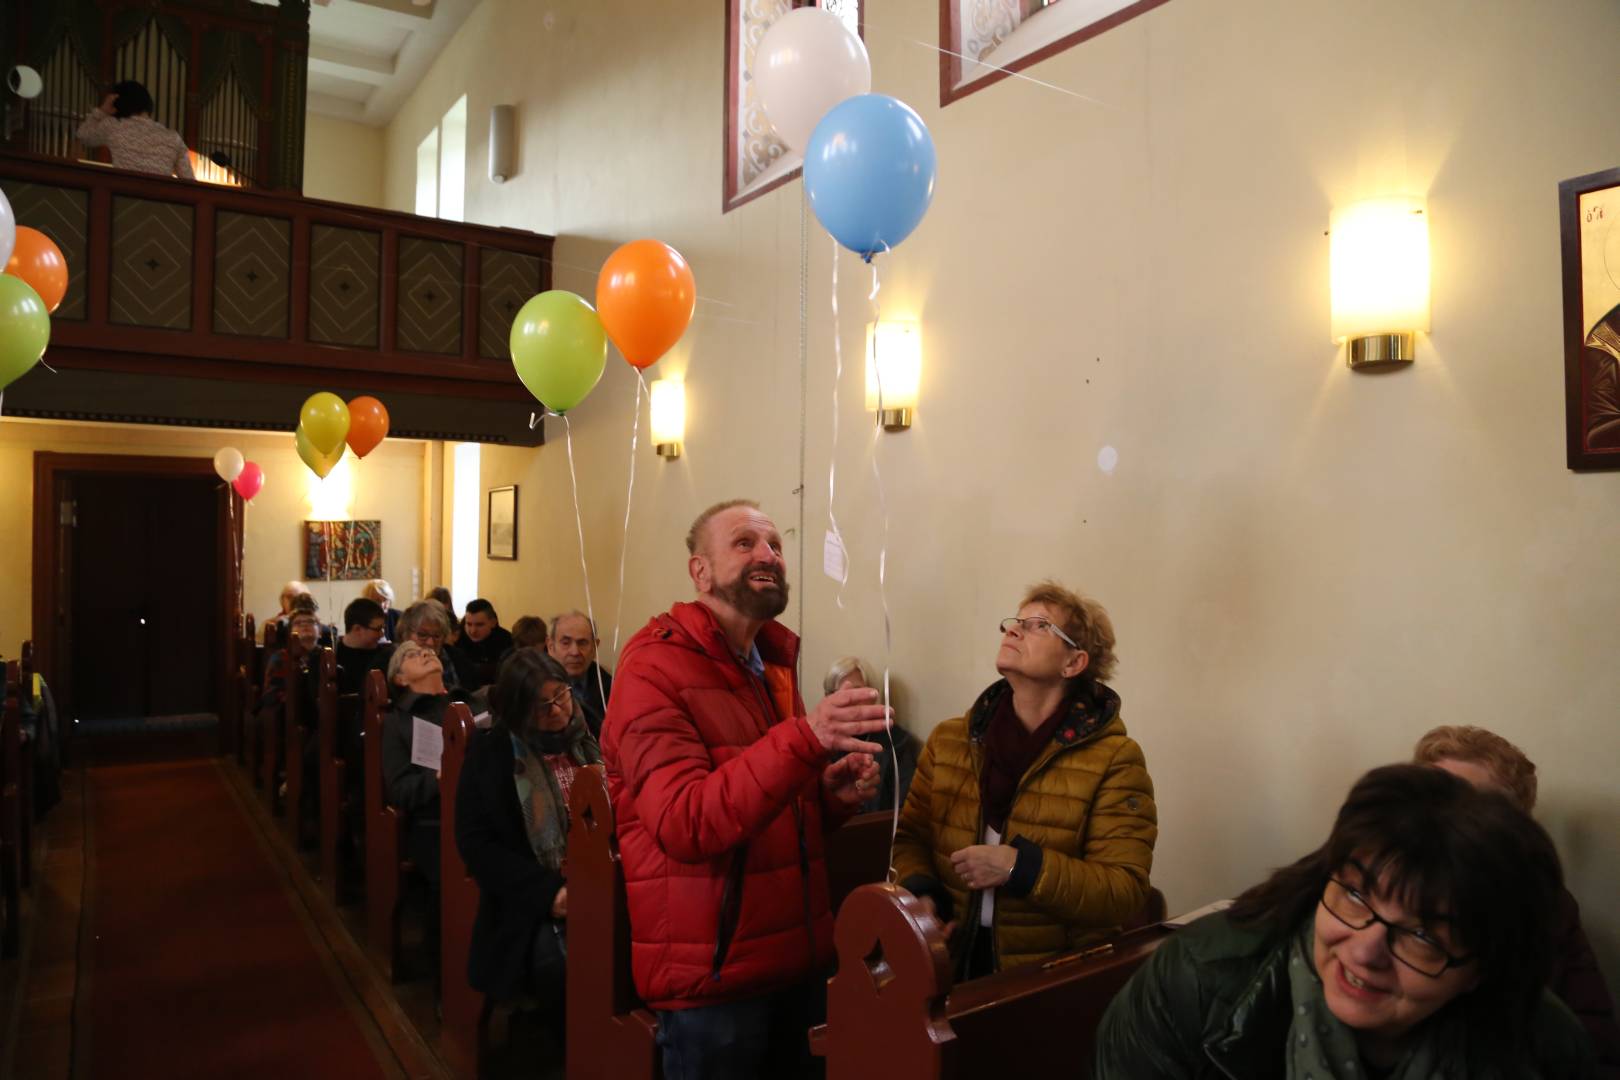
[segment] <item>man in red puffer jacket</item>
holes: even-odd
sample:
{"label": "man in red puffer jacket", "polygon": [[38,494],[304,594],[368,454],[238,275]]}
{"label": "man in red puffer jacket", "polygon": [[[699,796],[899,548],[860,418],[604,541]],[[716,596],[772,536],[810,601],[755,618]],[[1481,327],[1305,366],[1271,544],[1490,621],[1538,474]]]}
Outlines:
{"label": "man in red puffer jacket", "polygon": [[796,685],[797,637],[774,619],[786,608],[788,591],[779,532],[755,502],[733,499],[700,514],[686,538],[697,603],[679,603],[635,634],[622,653],[601,738],[628,896],[634,980],[641,997],[657,1012],[665,1080],[814,1076],[805,1031],[825,1013],[825,979],[834,957],[822,835],[852,814],[877,787],[876,746],[857,737],[884,728],[886,711],[871,689],[840,691],[807,716]]}

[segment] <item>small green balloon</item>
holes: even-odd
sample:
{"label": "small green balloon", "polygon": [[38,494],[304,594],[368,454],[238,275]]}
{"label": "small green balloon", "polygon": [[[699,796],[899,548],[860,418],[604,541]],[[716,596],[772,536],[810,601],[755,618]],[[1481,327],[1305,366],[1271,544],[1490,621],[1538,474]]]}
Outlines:
{"label": "small green balloon", "polygon": [[0,274],[0,391],[23,375],[39,361],[49,343],[50,325],[48,309],[39,295],[27,282],[11,274]]}
{"label": "small green balloon", "polygon": [[301,460],[321,479],[325,479],[341,460],[345,448],[342,443],[335,451],[323,453],[314,444],[301,424],[294,435],[297,452]]}
{"label": "small green balloon", "polygon": [[347,404],[338,395],[328,392],[317,392],[306,400],[300,410],[300,425],[312,445],[324,455],[329,454],[344,445],[350,425],[350,418]]}
{"label": "small green balloon", "polygon": [[546,407],[561,414],[575,407],[591,392],[604,372],[608,339],[596,311],[579,295],[563,290],[551,290],[532,297],[520,310],[511,328],[510,345],[514,367],[525,387]]}

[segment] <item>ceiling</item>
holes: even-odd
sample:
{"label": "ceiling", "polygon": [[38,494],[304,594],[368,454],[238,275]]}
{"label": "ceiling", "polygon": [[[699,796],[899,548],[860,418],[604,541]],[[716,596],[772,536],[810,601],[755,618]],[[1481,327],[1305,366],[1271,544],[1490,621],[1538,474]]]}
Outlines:
{"label": "ceiling", "polygon": [[479,0],[428,0],[420,5],[409,0],[314,0],[311,6],[307,109],[313,113],[379,126],[386,125]]}

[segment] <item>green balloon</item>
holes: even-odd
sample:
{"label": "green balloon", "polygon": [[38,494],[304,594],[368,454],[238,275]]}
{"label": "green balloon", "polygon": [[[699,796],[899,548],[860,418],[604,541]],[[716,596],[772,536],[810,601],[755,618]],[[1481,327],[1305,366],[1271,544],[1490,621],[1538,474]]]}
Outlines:
{"label": "green balloon", "polygon": [[27,282],[11,274],[0,274],[0,391],[27,372],[42,356],[48,344],[50,333],[49,313],[43,300]]}
{"label": "green balloon", "polygon": [[603,373],[606,361],[607,341],[605,330],[594,308],[576,293],[553,289],[530,298],[520,310],[511,328],[510,345],[514,368],[527,390],[548,408],[560,414],[574,408],[592,391]]}
{"label": "green balloon", "polygon": [[295,432],[296,449],[300,458],[319,478],[324,479],[336,466],[342,458],[345,447],[342,443],[332,452],[324,453],[312,442],[301,424]]}

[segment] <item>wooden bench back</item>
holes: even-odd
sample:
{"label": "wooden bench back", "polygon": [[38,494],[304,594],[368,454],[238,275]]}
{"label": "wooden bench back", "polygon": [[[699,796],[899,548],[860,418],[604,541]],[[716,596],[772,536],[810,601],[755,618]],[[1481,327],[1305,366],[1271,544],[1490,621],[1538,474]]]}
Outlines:
{"label": "wooden bench back", "polygon": [[339,739],[340,724],[335,650],[322,648],[319,653],[316,730],[317,745],[318,821],[318,847],[322,881],[328,896],[335,904],[340,902],[339,859],[340,820],[345,763],[340,752]]}
{"label": "wooden bench back", "polygon": [[443,724],[443,751],[439,784],[441,813],[440,822],[441,999],[443,1015],[440,1046],[446,1061],[457,1076],[470,1080],[478,1078],[483,1038],[484,996],[471,988],[467,975],[471,936],[479,901],[479,889],[463,864],[455,838],[455,807],[467,749],[476,729],[469,708],[460,702],[449,705]]}
{"label": "wooden bench back", "polygon": [[827,1024],[811,1031],[812,1048],[826,1058],[829,1080],[864,1080],[1048,1073],[1089,1077],[1096,1028],[1110,1000],[1171,931],[1162,925],[1149,926],[1041,964],[1017,968],[953,987],[947,943],[940,923],[908,891],[886,883],[855,889],[840,912],[835,934],[839,970],[829,983]]}

